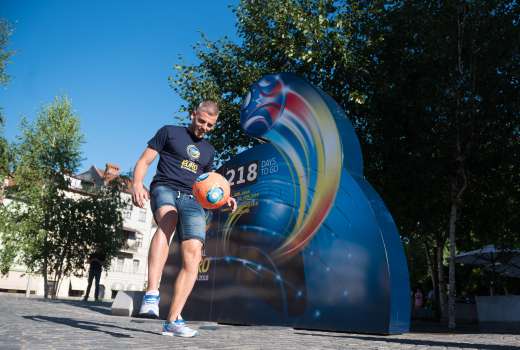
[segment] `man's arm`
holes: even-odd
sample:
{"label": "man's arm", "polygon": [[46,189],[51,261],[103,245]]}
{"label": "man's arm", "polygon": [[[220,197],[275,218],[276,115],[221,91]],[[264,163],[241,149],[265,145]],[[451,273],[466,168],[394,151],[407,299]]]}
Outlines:
{"label": "man's arm", "polygon": [[132,199],[134,204],[140,208],[144,208],[145,204],[149,199],[149,195],[148,191],[144,188],[143,181],[149,166],[154,161],[158,154],[157,151],[149,147],[147,147],[137,162],[134,170],[133,183],[133,188]]}

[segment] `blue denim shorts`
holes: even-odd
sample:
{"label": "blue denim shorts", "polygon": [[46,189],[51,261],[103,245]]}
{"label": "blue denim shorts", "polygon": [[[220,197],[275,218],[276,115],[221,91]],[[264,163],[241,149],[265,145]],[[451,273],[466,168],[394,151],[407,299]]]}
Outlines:
{"label": "blue denim shorts", "polygon": [[150,197],[150,201],[152,212],[155,215],[156,210],[165,205],[169,205],[174,206],[177,210],[178,218],[175,235],[180,242],[191,239],[196,239],[204,243],[206,234],[206,216],[204,210],[196,199],[191,194],[187,194],[173,189],[167,186],[160,185],[155,187],[151,190]]}

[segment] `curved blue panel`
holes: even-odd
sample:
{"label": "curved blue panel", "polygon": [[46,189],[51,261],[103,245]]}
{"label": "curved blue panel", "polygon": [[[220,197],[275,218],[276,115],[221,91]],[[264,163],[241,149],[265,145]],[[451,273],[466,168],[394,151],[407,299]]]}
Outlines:
{"label": "curved blue panel", "polygon": [[205,255],[197,284],[183,313],[186,317],[238,324],[258,324],[287,325],[299,328],[386,334],[408,332],[410,312],[408,270],[398,232],[391,216],[381,199],[363,177],[363,162],[359,143],[352,126],[342,109],[327,95],[294,75],[285,73],[264,77],[254,85],[245,100],[240,122],[246,132],[270,141],[239,154],[218,169],[230,182],[240,207],[234,214],[227,210],[215,211],[209,223]]}

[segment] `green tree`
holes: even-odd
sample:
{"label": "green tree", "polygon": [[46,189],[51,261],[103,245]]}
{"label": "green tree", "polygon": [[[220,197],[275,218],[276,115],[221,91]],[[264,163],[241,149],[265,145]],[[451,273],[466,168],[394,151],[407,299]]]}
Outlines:
{"label": "green tree", "polygon": [[[5,20],[0,18],[0,86],[7,84],[9,80],[9,77],[6,71],[6,67],[9,59],[13,53],[7,50],[8,39],[12,31],[9,23]],[[3,129],[5,122],[1,106],[0,107],[0,184],[3,183],[4,178],[6,177],[9,171],[10,153],[10,147],[3,135]]]}
{"label": "green tree", "polygon": [[[454,327],[455,283],[455,267],[453,258],[457,251],[455,242],[461,242],[465,248],[477,248],[484,237],[482,230],[477,228],[485,217],[511,236],[519,215],[513,214],[505,227],[499,224],[501,213],[507,204],[518,199],[518,188],[513,185],[518,172],[518,124],[519,106],[516,96],[518,92],[519,47],[518,4],[508,1],[458,1],[445,3],[417,2],[404,2],[390,10],[378,30],[387,32],[376,54],[380,63],[373,66],[367,103],[369,128],[374,136],[374,143],[367,143],[368,164],[384,164],[384,177],[373,176],[368,165],[368,176],[376,181],[397,214],[405,232],[416,233],[415,238],[435,247],[441,290],[443,279],[444,243],[449,240],[449,263],[450,295],[449,309],[440,307],[449,318],[450,327]],[[476,207],[467,197],[498,198],[496,211],[491,212],[484,206]],[[497,242],[498,236],[487,235],[488,243]],[[461,217],[472,225],[465,225],[460,221]],[[392,161],[400,165],[392,167]]]}
{"label": "green tree", "polygon": [[51,297],[55,296],[63,277],[75,273],[81,273],[84,268],[86,259],[90,253],[99,251],[105,254],[108,262],[114,256],[123,244],[122,219],[121,209],[123,205],[120,194],[122,184],[117,180],[94,192],[81,195],[68,191],[70,176],[77,170],[81,159],[80,147],[83,141],[79,126],[79,120],[72,110],[71,103],[65,98],[61,98],[42,110],[34,123],[22,122],[22,134],[16,148],[16,161],[14,175],[14,185],[7,194],[10,199],[9,204],[2,208],[2,218],[5,223],[0,236],[0,260],[3,273],[7,272],[12,264],[16,262],[24,264],[30,272],[41,273],[44,278],[46,298],[49,290],[53,291]]}
{"label": "green tree", "polygon": [[7,84],[9,77],[6,71],[6,66],[8,61],[12,54],[12,52],[7,50],[7,46],[9,37],[11,35],[12,31],[10,24],[5,20],[0,18],[0,85]]}

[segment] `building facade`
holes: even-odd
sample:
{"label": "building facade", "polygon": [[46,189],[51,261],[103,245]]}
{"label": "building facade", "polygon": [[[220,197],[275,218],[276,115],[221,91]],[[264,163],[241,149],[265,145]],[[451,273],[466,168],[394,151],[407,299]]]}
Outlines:
{"label": "building facade", "polygon": [[[148,251],[151,239],[157,227],[155,224],[148,202],[145,208],[134,206],[131,201],[131,188],[129,183],[126,190],[121,193],[122,199],[128,204],[123,210],[123,233],[125,237],[125,244],[112,260],[108,270],[103,270],[100,283],[100,299],[109,299],[114,298],[118,290],[131,290],[138,291],[146,289],[147,273],[147,263]],[[12,267],[7,276],[0,276],[0,292],[22,293],[40,295],[44,295],[44,286],[43,277],[38,274],[29,274],[24,266],[17,265]],[[86,195],[92,188],[103,186],[109,181],[120,175],[119,166],[108,163],[104,171],[93,166],[83,173],[69,177],[70,187],[67,195],[72,197]],[[78,277],[72,276],[63,278],[57,293],[57,297],[84,297],[88,282],[88,262],[85,267],[84,277]],[[90,292],[90,298],[94,297],[94,284]],[[4,202],[9,200],[4,198]]]}

